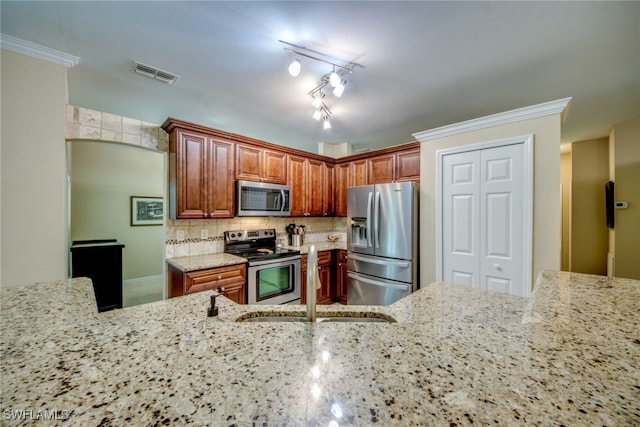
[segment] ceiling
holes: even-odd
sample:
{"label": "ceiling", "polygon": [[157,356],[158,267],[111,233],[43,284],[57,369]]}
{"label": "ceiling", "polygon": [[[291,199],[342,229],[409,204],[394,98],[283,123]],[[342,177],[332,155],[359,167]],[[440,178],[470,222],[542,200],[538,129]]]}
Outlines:
{"label": "ceiling", "polygon": [[[606,136],[613,124],[640,116],[640,2],[312,2],[217,2],[197,1],[21,2],[0,1],[2,33],[80,57],[80,63],[68,71],[70,104],[159,124],[170,117],[314,152],[319,142],[351,143],[355,152],[411,141],[413,133],[509,110],[567,97],[574,97],[561,135],[564,143]],[[279,39],[326,54],[339,63],[357,62],[340,99],[327,94],[327,104],[333,113],[331,129],[326,130],[310,116],[314,112],[308,92],[332,66],[302,57],[302,73],[295,79],[286,70],[293,57]],[[170,86],[132,72],[134,60],[180,75],[180,80]]]}

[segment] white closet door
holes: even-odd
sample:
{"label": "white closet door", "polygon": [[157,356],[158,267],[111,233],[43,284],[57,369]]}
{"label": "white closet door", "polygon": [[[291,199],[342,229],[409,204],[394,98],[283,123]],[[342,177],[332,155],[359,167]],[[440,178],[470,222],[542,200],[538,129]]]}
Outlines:
{"label": "white closet door", "polygon": [[471,151],[463,153],[448,155],[443,157],[442,181],[444,190],[443,195],[443,279],[447,282],[476,287],[480,287],[481,283],[479,272],[480,216],[480,151]]}
{"label": "white closet door", "polygon": [[482,278],[481,288],[523,296],[522,271],[523,266],[522,233],[524,229],[524,184],[523,143],[481,150],[481,218],[480,235],[481,245],[480,270]]}
{"label": "white closet door", "polygon": [[442,156],[442,255],[443,281],[518,295],[526,295],[526,284],[522,281],[524,264],[523,242],[525,230],[524,217],[524,144],[515,144],[450,154]]}

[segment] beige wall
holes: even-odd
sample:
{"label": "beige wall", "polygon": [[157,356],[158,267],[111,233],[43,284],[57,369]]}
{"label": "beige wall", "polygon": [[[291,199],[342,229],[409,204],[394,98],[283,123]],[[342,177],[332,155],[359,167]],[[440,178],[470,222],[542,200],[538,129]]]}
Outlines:
{"label": "beige wall", "polygon": [[561,153],[561,174],[562,196],[562,238],[561,245],[562,251],[561,266],[561,270],[566,271],[570,271],[570,246],[571,212],[571,164],[572,166],[571,152]]}
{"label": "beige wall", "polygon": [[612,245],[615,257],[615,276],[640,280],[640,117],[618,124],[614,125],[612,135],[614,157],[613,162],[615,168],[610,175],[614,178],[615,186],[615,200],[628,202],[628,209],[615,209],[615,226],[612,234]]}
{"label": "beige wall", "polygon": [[130,196],[143,196],[164,197],[165,187],[165,172],[164,155],[158,152],[119,144],[82,141],[71,142],[71,240],[116,239],[125,245],[123,252],[123,280],[163,274],[165,233],[164,226],[130,226]]}
{"label": "beige wall", "polygon": [[560,137],[561,119],[560,114],[532,119],[436,139],[421,144],[421,188],[420,192],[421,240],[421,284],[432,283],[435,279],[436,238],[435,229],[436,170],[436,150],[450,148],[529,134],[534,134],[534,220],[532,281],[543,270],[559,270],[561,255],[561,229],[560,166]]}
{"label": "beige wall", "polygon": [[67,98],[66,68],[30,57],[3,50],[1,54],[1,136],[0,140],[1,158],[1,225],[1,277],[0,282],[2,286],[20,285],[33,282],[63,279],[67,277],[67,238],[66,234],[67,188],[64,123]]}
{"label": "beige wall", "polygon": [[608,241],[609,234],[605,219],[605,203],[604,190],[605,184],[609,179],[609,142],[607,137],[599,139],[577,142],[572,144],[571,164],[571,250],[570,271],[589,274],[606,275],[607,271],[607,263]]}

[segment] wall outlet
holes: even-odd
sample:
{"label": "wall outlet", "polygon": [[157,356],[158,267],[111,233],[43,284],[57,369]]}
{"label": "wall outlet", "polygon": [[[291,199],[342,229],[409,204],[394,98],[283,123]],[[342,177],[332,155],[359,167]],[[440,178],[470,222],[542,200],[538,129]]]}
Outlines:
{"label": "wall outlet", "polygon": [[208,230],[206,229],[201,229],[200,236],[202,240],[204,240],[208,239]]}
{"label": "wall outlet", "polygon": [[183,230],[177,230],[176,233],[176,240],[179,241],[184,241],[185,239],[185,235]]}

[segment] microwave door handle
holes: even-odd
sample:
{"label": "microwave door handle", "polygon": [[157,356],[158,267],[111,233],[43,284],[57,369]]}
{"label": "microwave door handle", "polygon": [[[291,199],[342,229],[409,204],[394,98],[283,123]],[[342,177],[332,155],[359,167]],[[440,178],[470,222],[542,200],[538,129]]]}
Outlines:
{"label": "microwave door handle", "polygon": [[281,207],[280,211],[282,211],[282,213],[285,209],[285,190],[283,189],[281,189]]}
{"label": "microwave door handle", "polygon": [[367,243],[367,247],[372,247],[372,219],[372,215],[373,199],[372,201],[373,193],[369,191],[368,196],[367,207],[366,230]]}

